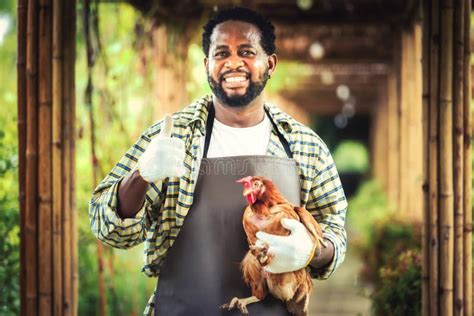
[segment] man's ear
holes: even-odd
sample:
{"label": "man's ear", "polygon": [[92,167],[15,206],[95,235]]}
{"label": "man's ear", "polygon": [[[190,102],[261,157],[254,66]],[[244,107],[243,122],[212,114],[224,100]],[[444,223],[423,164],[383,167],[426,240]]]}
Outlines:
{"label": "man's ear", "polygon": [[272,75],[276,68],[276,67],[278,60],[277,55],[275,54],[271,54],[273,55],[268,56],[267,62],[268,66],[268,74],[271,75]]}
{"label": "man's ear", "polygon": [[205,57],[204,60],[204,64],[206,72],[207,74],[208,72],[208,62],[209,62],[207,57]]}

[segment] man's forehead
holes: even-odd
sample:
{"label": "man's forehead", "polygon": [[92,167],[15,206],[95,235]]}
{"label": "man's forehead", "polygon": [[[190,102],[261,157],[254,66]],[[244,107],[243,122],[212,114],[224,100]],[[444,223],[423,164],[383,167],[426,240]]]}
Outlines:
{"label": "man's forehead", "polygon": [[234,39],[251,44],[259,44],[261,37],[261,33],[259,29],[254,25],[250,23],[242,21],[230,20],[216,25],[210,37],[211,45],[225,45],[227,41]]}

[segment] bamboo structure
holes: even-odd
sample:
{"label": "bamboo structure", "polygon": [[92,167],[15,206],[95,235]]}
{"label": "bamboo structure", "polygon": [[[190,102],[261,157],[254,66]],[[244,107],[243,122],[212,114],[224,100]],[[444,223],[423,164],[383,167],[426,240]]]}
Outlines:
{"label": "bamboo structure", "polygon": [[[422,0],[423,20],[405,11],[403,21],[393,20],[391,65],[385,81],[377,86],[379,97],[377,107],[373,109],[372,141],[373,145],[374,173],[381,181],[389,199],[402,215],[416,221],[422,216],[424,221],[423,232],[422,310],[424,316],[472,315],[472,270],[471,131],[471,66],[470,33],[471,1]],[[75,1],[57,0],[18,0],[18,95],[19,169],[21,222],[21,315],[76,315],[78,310],[77,216],[74,197],[75,135],[75,81],[74,77],[76,17]],[[181,35],[168,21],[156,19],[151,29],[154,69],[157,74],[155,90],[157,99],[154,116],[161,117],[164,112],[173,112],[188,101],[185,90],[187,46],[193,33],[193,26],[184,27]],[[90,112],[92,159],[94,184],[99,178],[94,135],[94,119],[91,105]],[[100,315],[107,315],[104,276],[99,273]],[[98,241],[99,271],[103,271],[102,247]],[[416,8],[417,1],[407,1],[406,6]],[[88,106],[92,104],[92,90],[89,90]],[[86,33],[90,23],[83,23]]]}
{"label": "bamboo structure", "polygon": [[38,142],[37,138],[38,122],[37,114],[38,92],[37,82],[38,74],[38,61],[37,57],[38,45],[38,4],[37,0],[29,0],[28,4],[27,29],[27,43],[26,47],[27,69],[26,88],[27,88],[26,131],[26,144],[25,189],[25,208],[20,211],[25,219],[25,225],[22,230],[22,261],[36,268],[27,270],[22,279],[23,286],[22,291],[26,297],[26,302],[22,311],[22,315],[36,315],[38,304],[38,291],[37,286],[38,282],[37,265],[38,260],[37,247],[37,202]]}
{"label": "bamboo structure", "polygon": [[472,298],[473,300],[472,285],[472,200],[471,196],[472,188],[471,149],[472,130],[471,113],[471,53],[470,42],[471,38],[470,34],[471,20],[471,1],[466,1],[463,14],[464,14],[463,25],[462,24],[464,46],[463,63],[462,69],[463,73],[463,91],[462,95],[463,117],[463,134],[464,138],[463,145],[463,157],[464,161],[463,180],[463,198],[462,205],[464,212],[463,217],[464,221],[463,226],[463,269],[464,275],[462,276],[464,300],[463,300],[464,316],[473,315]]}
{"label": "bamboo structure", "polygon": [[453,86],[453,130],[454,134],[453,137],[454,141],[453,146],[453,160],[454,182],[453,186],[454,200],[454,254],[454,290],[453,294],[454,304],[454,315],[463,315],[463,247],[463,228],[464,223],[463,210],[463,172],[464,167],[463,154],[464,150],[463,145],[463,84],[464,38],[463,22],[464,16],[463,12],[464,6],[464,1],[459,1],[455,3],[454,12],[454,52],[453,67],[454,71]]}
{"label": "bamboo structure", "polygon": [[[178,110],[184,104],[188,101],[186,89],[182,89],[186,86],[187,62],[187,48],[190,40],[189,36],[193,34],[191,26],[189,24],[183,33],[178,35],[172,24],[162,24],[160,25],[155,25],[151,31],[153,50],[153,57],[155,73],[160,75],[155,80],[155,85],[154,90],[156,93],[156,100],[159,100],[159,106],[155,106],[155,111],[153,115],[155,119],[160,118],[167,113],[172,113]],[[180,93],[175,92],[180,91]]]}
{"label": "bamboo structure", "polygon": [[374,175],[381,183],[393,208],[409,220],[420,223],[422,218],[423,192],[422,170],[423,162],[423,146],[422,101],[423,97],[421,73],[422,33],[421,20],[418,18],[406,27],[395,26],[399,29],[395,32],[392,40],[393,46],[393,57],[392,66],[386,80],[385,87],[378,93],[382,96],[386,95],[374,111],[374,125],[372,137],[379,140],[374,142],[373,161]]}
{"label": "bamboo structure", "polygon": [[472,266],[471,251],[472,243],[471,166],[470,77],[470,52],[469,45],[470,5],[469,1],[424,1],[424,36],[425,42],[423,55],[424,107],[424,120],[429,125],[425,134],[425,195],[425,208],[424,218],[425,224],[423,262],[424,292],[423,299],[423,315],[472,315]]}
{"label": "bamboo structure", "polygon": [[[429,300],[429,252],[430,245],[429,240],[430,224],[428,220],[430,211],[429,206],[429,194],[428,190],[429,186],[429,165],[425,162],[423,170],[423,192],[424,196],[423,203],[423,220],[424,218],[422,229],[422,255],[423,259],[422,268],[422,316],[429,316],[429,308],[428,304]],[[422,115],[423,125],[423,143],[425,144],[423,147],[423,157],[428,157],[429,153],[428,145],[429,143],[429,106],[430,102],[429,97],[430,81],[428,67],[422,67],[422,89],[423,93],[422,98],[422,105],[423,111]],[[423,49],[422,56],[422,60],[429,65],[430,61],[429,55],[430,53],[429,49]],[[431,29],[430,20],[428,17],[423,20],[423,28],[427,33]],[[426,36],[423,36],[423,47],[429,48],[430,38]],[[428,8],[428,4],[425,0],[423,4],[423,11],[427,12]]]}
{"label": "bamboo structure", "polygon": [[[428,192],[429,196],[429,208],[431,212],[425,221],[430,223],[429,227],[430,249],[430,260],[429,264],[430,284],[429,304],[430,310],[430,315],[438,315],[438,291],[437,286],[432,286],[439,283],[438,268],[439,245],[438,230],[439,221],[438,212],[439,208],[438,199],[438,187],[437,183],[438,175],[438,148],[439,136],[438,131],[439,111],[437,106],[438,102],[439,80],[438,81],[439,67],[439,0],[433,0],[431,7],[431,11],[427,10],[426,19],[430,16],[431,33],[427,36],[430,40],[430,51],[429,70],[428,75],[430,80],[429,97],[430,103],[428,112],[430,116],[428,119],[429,125],[428,161],[427,161],[429,172]],[[425,61],[425,66],[427,68],[426,63],[429,61]]]}
{"label": "bamboo structure", "polygon": [[77,295],[75,291],[77,272],[76,240],[73,197],[74,149],[74,73],[75,51],[75,2],[67,2],[63,0],[31,0],[18,2],[19,27],[18,64],[18,112],[20,188],[20,201],[21,221],[21,315],[75,315],[77,311]]}

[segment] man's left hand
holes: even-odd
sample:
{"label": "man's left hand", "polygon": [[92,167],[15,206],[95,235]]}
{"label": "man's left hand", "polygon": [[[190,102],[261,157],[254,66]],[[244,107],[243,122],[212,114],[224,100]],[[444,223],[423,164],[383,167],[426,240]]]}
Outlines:
{"label": "man's left hand", "polygon": [[273,257],[270,263],[263,268],[268,272],[273,273],[282,273],[295,271],[307,266],[313,257],[315,246],[314,248],[315,243],[304,225],[300,222],[294,219],[283,218],[281,221],[281,225],[292,232],[287,236],[280,236],[266,233],[261,231],[256,234],[257,240],[256,245],[266,244],[268,247],[267,254]]}

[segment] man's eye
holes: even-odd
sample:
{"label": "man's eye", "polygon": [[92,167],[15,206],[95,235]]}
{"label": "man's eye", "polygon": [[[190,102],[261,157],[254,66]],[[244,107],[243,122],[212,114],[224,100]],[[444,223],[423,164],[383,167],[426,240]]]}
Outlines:
{"label": "man's eye", "polygon": [[223,51],[218,51],[220,52],[217,52],[213,55],[216,57],[225,57],[227,56],[227,52]]}
{"label": "man's eye", "polygon": [[245,50],[241,52],[241,55],[244,56],[251,56],[255,55],[253,51],[247,50]]}

